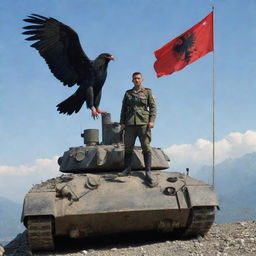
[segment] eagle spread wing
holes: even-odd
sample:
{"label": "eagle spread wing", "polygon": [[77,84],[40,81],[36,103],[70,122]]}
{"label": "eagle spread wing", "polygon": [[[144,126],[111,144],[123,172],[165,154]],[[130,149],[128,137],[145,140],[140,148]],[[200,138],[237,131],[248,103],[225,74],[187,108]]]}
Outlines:
{"label": "eagle spread wing", "polygon": [[73,29],[53,18],[47,18],[43,16],[35,14],[33,14],[28,18],[23,20],[25,21],[34,24],[29,26],[24,27],[25,31],[22,33],[30,36],[25,39],[30,41],[35,40],[37,41],[30,46],[37,49],[42,57],[44,58],[54,76],[58,79],[65,85],[72,86],[79,83],[88,76],[90,76],[92,66],[91,62],[84,52],[80,44],[78,35]]}
{"label": "eagle spread wing", "polygon": [[110,53],[102,53],[93,61],[88,58],[81,47],[77,33],[68,26],[51,17],[49,18],[36,14],[32,14],[26,19],[23,20],[34,25],[24,26],[25,31],[22,33],[29,36],[26,40],[33,41],[37,41],[30,46],[38,50],[40,54],[45,60],[54,76],[61,81],[65,85],[72,86],[77,83],[79,86],[75,93],[65,100],[57,105],[57,110],[61,113],[70,115],[75,112],[77,114],[85,101],[87,105],[87,108],[91,109],[93,117],[97,116],[98,113],[104,113],[99,108],[102,87],[104,84],[107,74],[107,69],[109,61],[115,59]]}

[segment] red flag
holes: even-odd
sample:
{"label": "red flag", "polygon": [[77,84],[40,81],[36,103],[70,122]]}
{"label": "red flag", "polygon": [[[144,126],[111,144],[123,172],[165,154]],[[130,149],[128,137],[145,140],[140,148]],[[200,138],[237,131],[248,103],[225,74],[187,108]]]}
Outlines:
{"label": "red flag", "polygon": [[212,12],[198,23],[188,30],[159,49],[154,52],[155,56],[157,59],[154,64],[154,68],[157,74],[157,77],[160,77],[164,75],[169,75],[176,71],[178,71],[205,55],[209,52],[213,51],[214,47],[213,42],[213,12]]}

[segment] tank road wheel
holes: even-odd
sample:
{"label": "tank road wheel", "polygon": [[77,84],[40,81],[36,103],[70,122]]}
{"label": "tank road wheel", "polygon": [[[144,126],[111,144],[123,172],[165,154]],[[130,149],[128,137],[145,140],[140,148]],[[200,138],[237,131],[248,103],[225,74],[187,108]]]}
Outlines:
{"label": "tank road wheel", "polygon": [[215,208],[211,206],[210,207],[206,206],[204,207],[193,207],[190,214],[187,227],[184,232],[182,236],[184,238],[189,238],[194,237],[200,235],[202,236],[206,234],[209,230],[214,222],[215,216]]}
{"label": "tank road wheel", "polygon": [[54,249],[53,230],[53,219],[50,217],[29,217],[28,222],[27,220],[28,239],[28,243],[31,250],[52,250]]}

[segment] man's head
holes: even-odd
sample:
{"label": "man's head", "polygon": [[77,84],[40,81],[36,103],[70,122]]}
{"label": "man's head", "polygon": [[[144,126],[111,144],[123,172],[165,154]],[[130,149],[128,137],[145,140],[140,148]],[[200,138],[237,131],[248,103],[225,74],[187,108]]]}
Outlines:
{"label": "man's head", "polygon": [[143,80],[142,75],[140,72],[134,72],[132,76],[132,81],[135,87],[136,86],[138,87],[141,86]]}

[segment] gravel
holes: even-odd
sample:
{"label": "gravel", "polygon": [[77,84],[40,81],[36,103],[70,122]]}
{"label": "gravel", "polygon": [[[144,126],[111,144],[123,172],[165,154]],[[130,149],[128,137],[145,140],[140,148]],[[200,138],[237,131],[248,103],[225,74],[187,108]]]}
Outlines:
{"label": "gravel", "polygon": [[[225,224],[214,224],[208,234],[203,237],[200,236],[195,239],[189,240],[179,240],[171,239],[166,236],[160,239],[156,238],[152,239],[141,240],[141,236],[134,239],[122,237],[114,241],[110,239],[105,240],[91,243],[88,239],[84,239],[78,243],[71,242],[70,240],[68,246],[66,242],[60,242],[57,246],[56,251],[50,252],[36,252],[32,254],[27,245],[26,236],[26,232],[18,235],[15,239],[5,246],[5,256],[74,256],[151,256],[202,256],[206,255],[217,256],[256,256],[256,221],[250,221],[246,222],[242,222]],[[66,248],[62,248],[65,244]]]}

